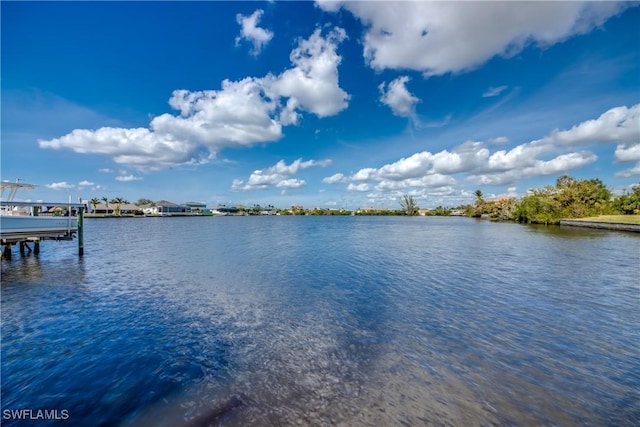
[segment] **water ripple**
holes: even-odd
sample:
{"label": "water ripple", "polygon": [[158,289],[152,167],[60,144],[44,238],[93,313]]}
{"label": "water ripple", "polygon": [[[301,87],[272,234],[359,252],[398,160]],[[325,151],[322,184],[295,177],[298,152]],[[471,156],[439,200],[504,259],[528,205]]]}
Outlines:
{"label": "water ripple", "polygon": [[373,425],[637,425],[640,421],[637,389],[640,385],[639,290],[640,238],[628,234],[480,222],[464,218],[286,217],[88,220],[84,259],[76,258],[73,245],[43,245],[42,254],[2,262],[2,409],[41,408],[68,409],[74,425],[174,426],[179,425]]}

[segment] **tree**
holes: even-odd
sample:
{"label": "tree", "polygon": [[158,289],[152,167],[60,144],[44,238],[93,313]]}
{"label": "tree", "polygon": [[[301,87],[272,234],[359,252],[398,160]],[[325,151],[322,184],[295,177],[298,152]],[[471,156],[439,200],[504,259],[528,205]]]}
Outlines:
{"label": "tree", "polygon": [[144,198],[140,198],[136,203],[136,205],[140,206],[147,205],[152,206],[154,203],[149,199]]}
{"label": "tree", "polygon": [[116,215],[120,215],[120,210],[121,204],[123,204],[127,203],[122,197],[118,197],[113,199],[110,202],[116,205],[115,212]]}
{"label": "tree", "polygon": [[476,197],[475,206],[475,211],[473,216],[480,217],[485,211],[486,204],[483,195],[484,197],[483,192],[479,189],[477,189],[474,193]]}
{"label": "tree", "polygon": [[96,209],[96,207],[99,203],[100,201],[99,199],[94,197],[90,200],[90,204],[91,204],[93,209],[93,213],[95,213]]}
{"label": "tree", "polygon": [[102,197],[102,199],[101,200],[105,202],[106,209],[105,210],[105,214],[108,214],[109,212],[109,199],[106,197]]}
{"label": "tree", "polygon": [[559,223],[561,219],[579,218],[606,214],[614,212],[611,200],[611,192],[599,179],[583,180],[577,180],[568,176],[561,176],[556,182],[556,186],[549,186],[539,190],[530,190],[529,194],[522,199],[515,210],[515,216],[518,221],[534,223],[555,224]]}
{"label": "tree", "polygon": [[640,185],[636,185],[632,187],[631,192],[627,191],[623,194],[614,199],[612,203],[612,207],[618,212],[624,214],[640,214]]}
{"label": "tree", "polygon": [[400,201],[400,204],[404,213],[409,216],[415,216],[419,214],[419,208],[413,196],[407,195],[403,195]]}

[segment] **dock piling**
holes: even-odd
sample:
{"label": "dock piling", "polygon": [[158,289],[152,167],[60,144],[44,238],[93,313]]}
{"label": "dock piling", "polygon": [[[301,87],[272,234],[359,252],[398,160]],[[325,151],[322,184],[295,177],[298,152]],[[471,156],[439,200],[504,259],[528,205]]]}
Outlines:
{"label": "dock piling", "polygon": [[81,207],[78,209],[77,220],[77,226],[78,248],[78,253],[79,257],[84,255],[84,250],[83,227],[83,216],[84,209],[85,208]]}

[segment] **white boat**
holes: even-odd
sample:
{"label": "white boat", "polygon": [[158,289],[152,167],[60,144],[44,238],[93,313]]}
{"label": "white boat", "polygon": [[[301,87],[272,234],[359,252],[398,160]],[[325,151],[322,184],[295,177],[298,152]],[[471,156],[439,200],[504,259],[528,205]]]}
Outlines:
{"label": "white boat", "polygon": [[[42,202],[20,202],[14,200],[17,191],[23,189],[34,189],[36,185],[17,182],[0,181],[0,238],[5,239],[14,239],[22,237],[51,237],[64,236],[71,237],[73,233],[77,231],[77,217],[72,216],[71,205],[66,212],[66,216],[62,216],[58,213],[41,212],[40,207],[46,204]],[[1,198],[8,189],[7,199]],[[60,202],[55,205],[66,205]]]}

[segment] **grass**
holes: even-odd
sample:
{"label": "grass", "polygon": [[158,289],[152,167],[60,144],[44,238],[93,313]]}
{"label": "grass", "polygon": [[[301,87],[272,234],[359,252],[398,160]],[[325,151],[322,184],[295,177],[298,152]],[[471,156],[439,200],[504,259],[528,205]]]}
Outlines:
{"label": "grass", "polygon": [[640,215],[600,215],[602,216],[583,218],[577,218],[572,220],[579,221],[601,222],[606,223],[629,224],[640,224]]}

